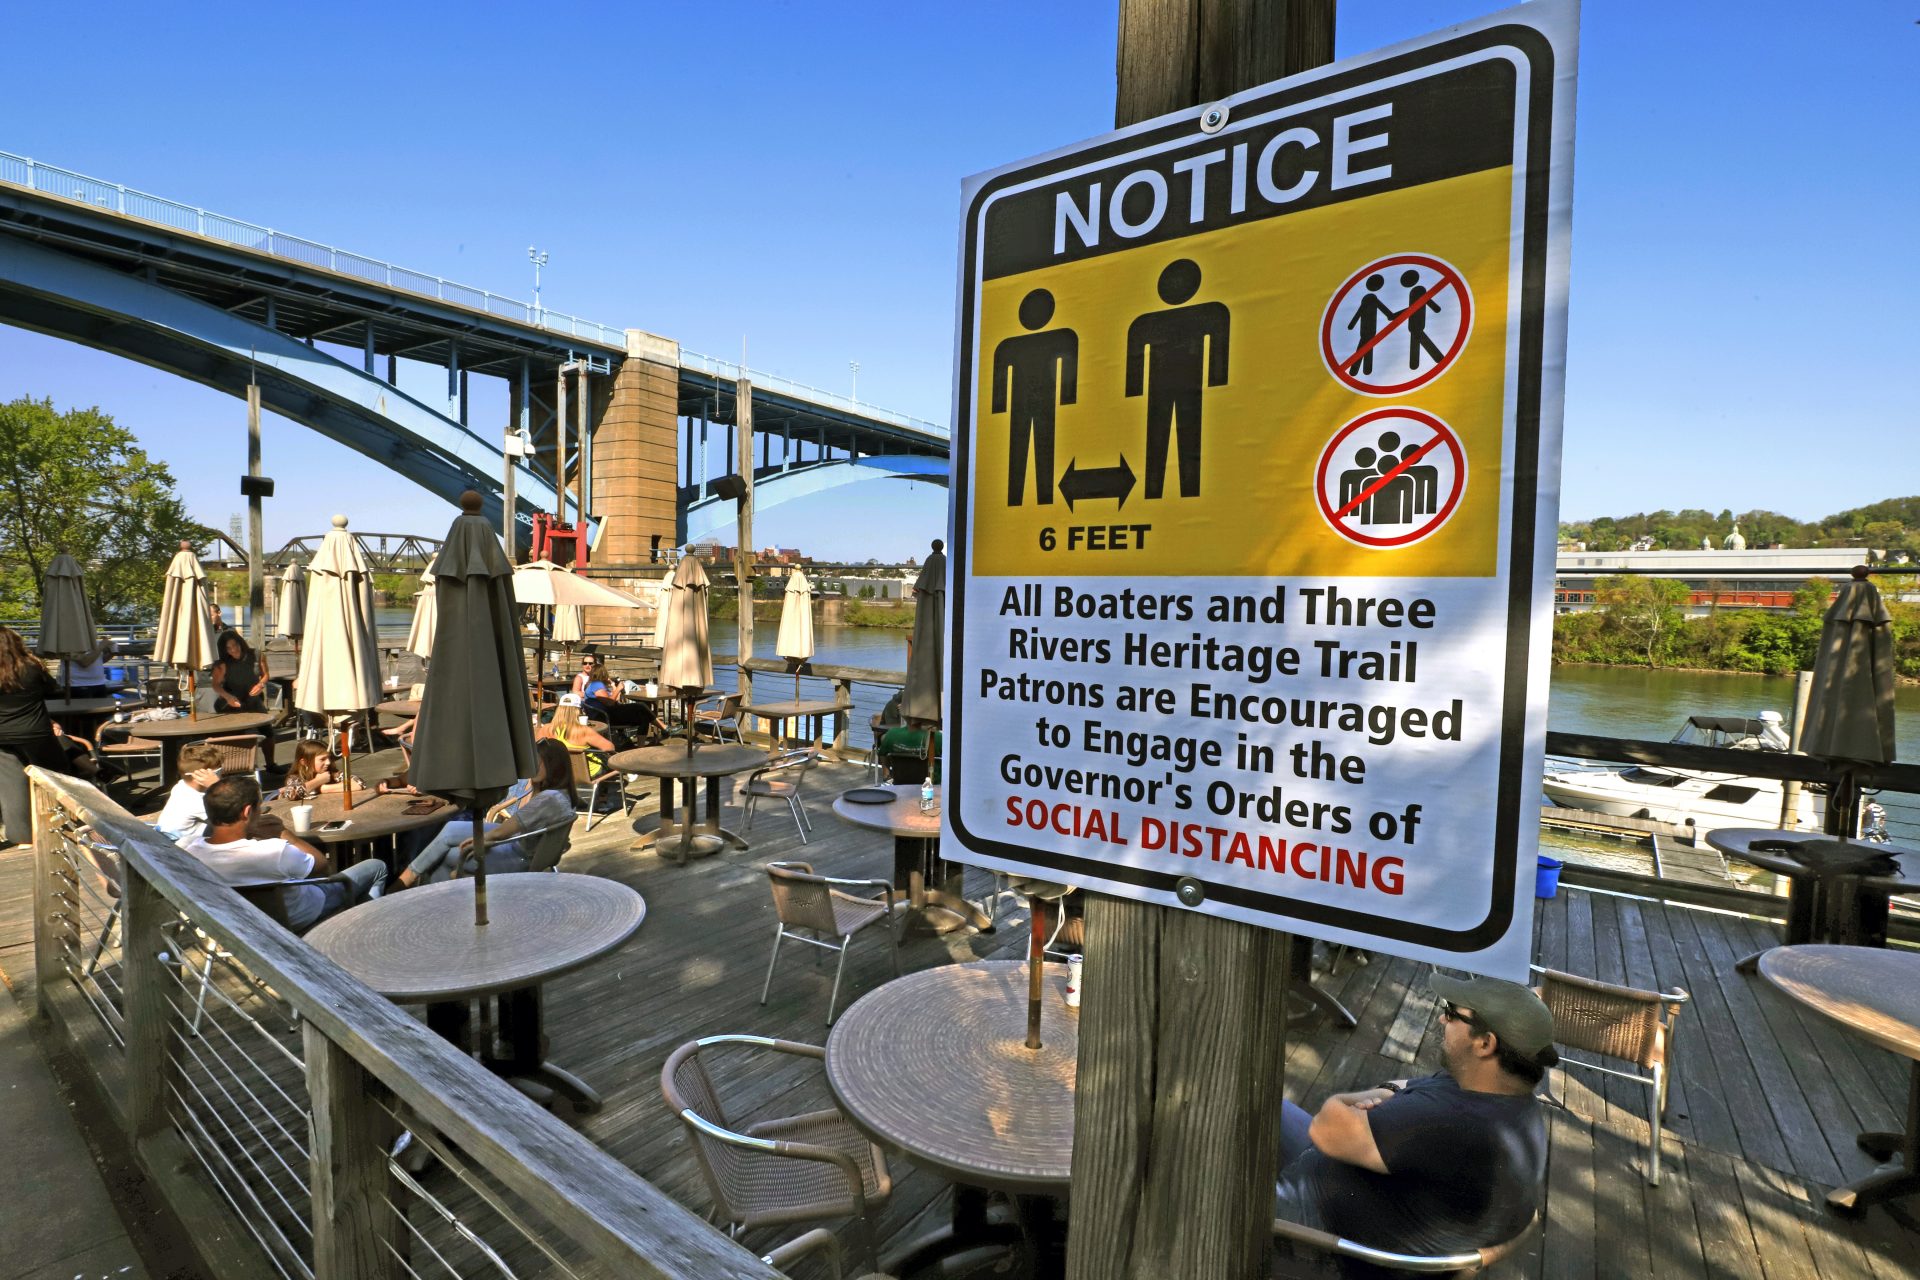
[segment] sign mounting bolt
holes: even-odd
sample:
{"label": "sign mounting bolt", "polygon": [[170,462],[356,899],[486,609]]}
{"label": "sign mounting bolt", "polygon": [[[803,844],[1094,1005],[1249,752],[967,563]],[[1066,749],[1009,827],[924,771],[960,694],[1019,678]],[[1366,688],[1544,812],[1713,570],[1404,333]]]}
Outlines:
{"label": "sign mounting bolt", "polygon": [[1177,882],[1175,888],[1177,897],[1182,904],[1188,907],[1198,907],[1205,899],[1205,886],[1198,880],[1191,877],[1182,877]]}
{"label": "sign mounting bolt", "polygon": [[1229,111],[1225,104],[1216,104],[1205,109],[1200,120],[1200,127],[1205,134],[1215,134],[1225,127],[1229,118]]}

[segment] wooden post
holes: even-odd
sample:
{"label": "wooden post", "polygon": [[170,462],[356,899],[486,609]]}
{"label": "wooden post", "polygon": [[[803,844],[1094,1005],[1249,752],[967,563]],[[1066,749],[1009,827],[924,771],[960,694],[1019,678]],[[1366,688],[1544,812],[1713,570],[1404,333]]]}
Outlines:
{"label": "wooden post", "polygon": [[352,1057],[309,1022],[304,1024],[304,1050],[311,1110],[310,1177],[314,1280],[387,1280],[394,1274],[393,1261],[383,1242],[389,1239],[388,1155],[393,1125],[379,1098],[381,1087]]}
{"label": "wooden post", "polygon": [[[1074,1152],[1074,1228],[1070,1237],[1068,1280],[1134,1280],[1177,1275],[1249,1280],[1266,1275],[1283,1071],[1287,935],[1212,917],[1095,894],[1087,903],[1086,989],[1082,1003]],[[1327,62],[1333,53],[1334,0],[1121,0],[1115,125],[1121,126],[1199,104]]]}
{"label": "wooden post", "polygon": [[745,489],[737,501],[737,530],[735,566],[739,603],[736,657],[739,668],[739,688],[743,703],[752,703],[752,674],[745,664],[754,656],[753,509],[754,489],[752,383],[744,376],[736,382],[736,452]]}
{"label": "wooden post", "polygon": [[[248,495],[249,619],[248,633],[250,646],[262,651],[266,644],[263,503],[261,496],[256,492]],[[261,398],[258,382],[250,382],[247,391],[248,443],[248,476],[256,479],[262,475]]]}
{"label": "wooden post", "polygon": [[[56,847],[59,839],[53,830],[59,813],[52,795],[33,782],[29,772],[30,818],[30,838],[34,848],[33,923],[36,1010],[39,1016],[46,1018],[50,1002],[45,993],[51,984],[67,980],[55,915],[61,911],[55,896]],[[19,834],[9,819],[8,839],[17,839]]]}
{"label": "wooden post", "polygon": [[[125,1111],[131,1140],[136,1144],[168,1128],[169,1044],[175,1013],[170,997],[179,989],[179,980],[158,957],[171,946],[164,927],[179,919],[179,911],[122,859],[121,870],[123,1010],[126,1044]],[[184,956],[173,958],[184,965]]]}

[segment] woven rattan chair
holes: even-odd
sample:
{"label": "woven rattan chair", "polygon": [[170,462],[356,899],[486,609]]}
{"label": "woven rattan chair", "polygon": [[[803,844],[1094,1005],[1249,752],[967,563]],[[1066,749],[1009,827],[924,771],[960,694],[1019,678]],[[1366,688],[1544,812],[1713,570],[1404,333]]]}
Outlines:
{"label": "woven rattan chair", "polygon": [[892,1186],[882,1151],[855,1130],[838,1108],[764,1120],[742,1127],[729,1117],[707,1065],[731,1049],[750,1048],[824,1061],[824,1048],[757,1036],[721,1035],[683,1044],[670,1055],[662,1069],[661,1086],[667,1105],[684,1122],[717,1216],[735,1238],[748,1229],[851,1216],[857,1221],[862,1250],[870,1266],[878,1265],[871,1216],[890,1197]]}
{"label": "woven rattan chair", "polygon": [[[1330,1258],[1363,1274],[1378,1270],[1416,1274],[1461,1275],[1483,1271],[1523,1250],[1540,1223],[1540,1215],[1537,1211],[1515,1237],[1488,1247],[1451,1255],[1412,1255],[1379,1250],[1339,1236],[1278,1218],[1271,1223],[1274,1240]],[[1301,1274],[1298,1270],[1278,1266],[1275,1275],[1289,1276]]]}
{"label": "woven rattan chair", "polygon": [[799,797],[807,772],[819,761],[816,753],[809,748],[782,753],[768,764],[752,772],[741,785],[740,792],[745,798],[745,830],[751,831],[755,805],[760,798],[779,799],[787,805],[794,820],[802,843],[806,845],[811,826]]}
{"label": "woven rattan chair", "polygon": [[179,707],[182,703],[182,680],[176,676],[157,676],[148,678],[145,685],[143,698],[148,708],[168,708]]}
{"label": "woven rattan chair", "polygon": [[1650,1131],[1647,1178],[1653,1186],[1660,1182],[1660,1138],[1667,1102],[1678,1014],[1691,997],[1681,988],[1660,994],[1533,966],[1533,972],[1540,977],[1539,993],[1554,1015],[1556,1042],[1565,1047],[1625,1060],[1649,1075],[1642,1075],[1564,1057],[1561,1064],[1614,1076],[1648,1086]]}
{"label": "woven rattan chair", "polygon": [[[895,977],[899,975],[898,936],[893,887],[887,881],[843,879],[814,875],[810,864],[795,862],[772,862],[768,867],[778,926],[760,1002],[766,1004],[783,940],[790,939],[820,948],[840,952],[826,1020],[829,1027],[834,1020],[847,952],[854,934],[883,920],[887,925]],[[847,890],[880,894],[876,898]]]}
{"label": "woven rattan chair", "polygon": [[735,742],[743,742],[738,722],[739,709],[743,701],[742,694],[726,694],[717,707],[694,711],[692,719],[696,733],[704,729],[712,733],[716,741],[723,741],[729,729]]}
{"label": "woven rattan chair", "polygon": [[221,751],[222,759],[219,769],[222,776],[251,775],[258,786],[265,763],[265,737],[256,733],[210,737],[203,741]]}

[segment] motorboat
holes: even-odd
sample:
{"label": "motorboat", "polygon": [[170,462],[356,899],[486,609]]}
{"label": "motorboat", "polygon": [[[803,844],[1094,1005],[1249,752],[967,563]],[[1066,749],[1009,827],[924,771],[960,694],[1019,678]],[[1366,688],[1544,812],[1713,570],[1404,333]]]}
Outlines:
{"label": "motorboat", "polygon": [[[1699,834],[1727,827],[1781,827],[1784,782],[1774,779],[1646,765],[1584,767],[1570,762],[1551,762],[1542,784],[1547,803],[1620,817],[1646,819],[1692,828]],[[1784,753],[1791,747],[1780,713],[1764,710],[1754,717],[1691,716],[1670,741],[1674,744]],[[1824,797],[1803,786],[1799,789],[1794,826],[1818,831],[1824,815]]]}

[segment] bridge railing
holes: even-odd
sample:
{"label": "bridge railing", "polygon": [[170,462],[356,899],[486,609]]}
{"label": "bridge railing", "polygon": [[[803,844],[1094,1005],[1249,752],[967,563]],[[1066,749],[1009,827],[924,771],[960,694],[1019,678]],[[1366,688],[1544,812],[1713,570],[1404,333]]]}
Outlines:
{"label": "bridge railing", "polygon": [[284,1280],[398,1280],[412,1278],[631,1276],[670,1280],[777,1280],[778,1273],[248,904],[203,867],[87,784],[34,769],[33,901],[36,1002],[60,1048],[78,1063],[102,1115],[120,1128],[152,1185],[182,1222],[217,1280],[277,1275]]}
{"label": "bridge railing", "polygon": [[618,348],[625,347],[624,330],[541,307],[459,283],[133,189],[0,150],[0,181],[199,235],[269,255],[352,276],[382,286],[416,293],[530,326]]}
{"label": "bridge railing", "polygon": [[749,369],[739,364],[691,351],[683,347],[680,352],[681,367],[734,382],[745,376],[757,388],[791,396],[865,417],[920,431],[944,439],[950,438],[949,428],[927,420],[889,410],[833,392],[762,371]]}

